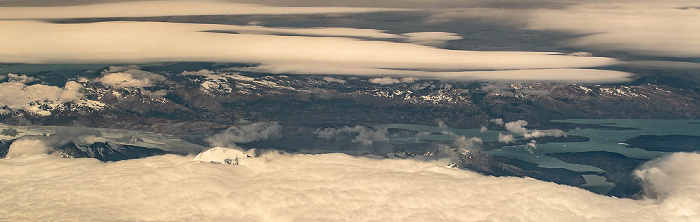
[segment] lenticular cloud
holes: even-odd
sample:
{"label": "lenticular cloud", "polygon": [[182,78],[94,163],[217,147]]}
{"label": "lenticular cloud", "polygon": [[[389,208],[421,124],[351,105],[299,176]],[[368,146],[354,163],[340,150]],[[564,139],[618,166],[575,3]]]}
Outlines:
{"label": "lenticular cloud", "polygon": [[[444,167],[446,162],[425,162],[413,160],[376,160],[337,154],[313,155],[287,155],[271,153],[247,159],[245,165],[210,164],[205,161],[192,161],[192,157],[170,155],[110,163],[104,163],[90,159],[62,159],[44,155],[0,160],[0,220],[42,221],[47,220],[125,221],[190,221],[213,220],[238,221],[530,221],[689,221],[699,219],[696,206],[673,205],[670,209],[666,201],[695,201],[700,191],[697,183],[690,183],[673,193],[664,188],[665,198],[655,200],[632,200],[601,196],[581,189],[530,179],[484,176],[471,172]],[[674,162],[700,161],[699,154],[677,154],[647,167],[655,172],[653,178],[663,178],[659,174],[669,174],[673,178],[682,180],[693,179],[674,175],[679,168],[698,168],[691,165],[679,166]],[[649,180],[653,183],[664,183],[659,180]]]}

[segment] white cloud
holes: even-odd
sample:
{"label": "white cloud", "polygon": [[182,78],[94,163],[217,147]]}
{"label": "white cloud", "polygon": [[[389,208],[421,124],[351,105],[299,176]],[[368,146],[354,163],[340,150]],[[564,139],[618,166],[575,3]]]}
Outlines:
{"label": "white cloud", "polygon": [[40,154],[46,154],[51,150],[42,140],[32,139],[19,139],[11,144],[7,153],[6,158],[18,158],[30,156]]}
{"label": "white cloud", "polygon": [[[63,88],[39,84],[31,85],[26,85],[21,82],[10,82],[0,83],[0,108],[4,106],[10,109],[15,109],[27,111],[34,114],[46,116],[51,114],[50,110],[56,106],[66,102],[74,101],[82,98],[83,94],[79,91],[84,87],[78,83],[69,80]],[[49,110],[42,108],[42,105],[47,105]]]}
{"label": "white cloud", "polygon": [[18,74],[9,73],[5,75],[0,75],[1,76],[5,78],[0,78],[1,79],[6,79],[11,82],[18,82],[25,83],[25,84],[33,82],[37,80],[36,78],[24,75]]}
{"label": "white cloud", "polygon": [[223,147],[231,146],[235,147],[235,143],[245,143],[270,139],[280,137],[283,129],[277,122],[257,122],[255,123],[246,123],[229,127],[227,130],[206,139],[209,142],[214,146]]}
{"label": "white cloud", "polygon": [[186,75],[203,76],[210,76],[216,73],[212,71],[207,69],[201,69],[203,70],[193,71],[184,71],[179,75],[188,76]]}
{"label": "white cloud", "polygon": [[370,83],[373,83],[381,85],[388,85],[400,83],[402,82],[398,79],[393,78],[389,77],[383,77],[381,78],[374,78],[369,80]]}
{"label": "white cloud", "polygon": [[423,45],[434,46],[442,46],[448,41],[455,40],[459,40],[463,38],[459,35],[454,33],[442,32],[416,32],[412,33],[406,33],[401,35],[406,36],[406,41],[415,43]]}
{"label": "white cloud", "polygon": [[105,85],[116,87],[135,87],[140,88],[152,86],[155,83],[161,82],[167,79],[163,76],[145,71],[139,70],[137,66],[125,66],[123,67],[113,66],[104,71],[102,77],[95,79],[96,82],[100,82]]}
{"label": "white cloud", "polygon": [[336,83],[345,84],[346,82],[345,80],[331,77],[324,77],[323,80],[328,82],[332,82]]}
{"label": "white cloud", "polygon": [[319,128],[312,133],[316,135],[320,138],[329,139],[335,138],[344,134],[358,134],[350,142],[360,143],[366,146],[372,145],[377,142],[386,142],[390,140],[387,136],[387,129],[385,128],[373,129],[358,125],[353,127],[346,126],[339,128]]}
{"label": "white cloud", "polygon": [[383,77],[381,78],[375,78],[368,80],[371,83],[373,83],[381,85],[389,85],[401,83],[412,83],[416,81],[418,79],[410,77],[403,78],[397,79],[399,78]]}
{"label": "white cloud", "polygon": [[503,134],[499,133],[498,137],[498,141],[502,143],[507,143],[505,144],[513,143],[515,140],[514,136],[510,134]]}
{"label": "white cloud", "polygon": [[148,79],[137,79],[133,77],[131,73],[118,73],[111,73],[104,76],[96,80],[106,85],[118,87],[146,87],[152,85]]}
{"label": "white cloud", "polygon": [[480,138],[476,137],[472,137],[468,139],[464,136],[460,136],[454,141],[453,145],[460,151],[468,152],[472,150],[478,150],[480,149],[482,144],[483,144],[483,140]]}
{"label": "white cloud", "polygon": [[337,13],[356,13],[390,11],[401,11],[407,9],[377,8],[345,7],[277,7],[254,4],[249,4],[235,3],[220,1],[132,1],[130,2],[124,2],[93,4],[74,6],[40,7],[0,7],[0,19],[48,19],[71,18],[94,18],[117,17],[145,17],[168,16],[207,15],[245,15],[266,14],[271,15],[294,14],[314,14]]}
{"label": "white cloud", "polygon": [[[24,57],[12,59],[8,56],[2,60],[29,62],[36,62],[50,60],[69,62],[81,61],[85,62],[112,61],[166,61],[180,58],[198,61],[227,61],[256,62],[282,64],[286,61],[295,64],[305,62],[326,62],[331,64],[356,66],[360,63],[365,63],[365,67],[392,68],[431,68],[442,69],[459,68],[492,69],[588,67],[614,64],[614,59],[590,57],[580,58],[561,55],[554,53],[526,52],[487,52],[446,50],[406,43],[395,43],[383,41],[362,41],[348,38],[283,36],[246,34],[232,35],[217,33],[204,33],[200,31],[227,27],[226,25],[180,24],[149,22],[108,22],[84,24],[53,24],[34,22],[12,21],[2,21],[0,25],[12,34],[3,38],[7,54],[24,55]],[[70,36],[70,38],[58,38],[51,41],[35,36],[42,34],[46,36]],[[49,60],[42,56],[51,55]]]}
{"label": "white cloud", "polygon": [[527,147],[531,148],[535,149],[533,148],[537,148],[536,140],[532,140],[526,144]]}
{"label": "white cloud", "polygon": [[553,129],[549,130],[529,130],[527,134],[522,135],[526,138],[534,138],[547,136],[558,137],[564,137],[567,135],[564,131],[557,129]]}
{"label": "white cloud", "polygon": [[577,188],[526,178],[485,176],[469,171],[445,168],[447,161],[379,160],[336,154],[314,155],[284,155],[272,153],[254,158],[247,158],[245,164],[236,166],[195,162],[191,157],[168,155],[134,160],[106,163],[91,159],[63,159],[44,156],[0,160],[0,219],[14,221],[69,220],[102,221],[343,221],[644,221],[697,221],[699,212],[697,200],[700,196],[699,169],[700,154],[676,154],[645,168],[643,178],[651,190],[656,188],[669,194],[658,200],[633,200],[602,196]]}
{"label": "white cloud", "polygon": [[566,55],[575,56],[588,57],[593,56],[593,54],[589,52],[573,52],[575,53],[570,53]]}
{"label": "white cloud", "polygon": [[645,190],[647,197],[657,198],[661,200],[659,204],[662,209],[676,215],[681,215],[685,217],[683,220],[690,221],[700,219],[700,203],[694,200],[700,199],[700,193],[697,192],[700,185],[700,171],[697,164],[700,159],[700,154],[696,153],[676,153],[647,163],[646,162],[645,166],[635,172],[635,175],[643,181]]}
{"label": "white cloud", "polygon": [[498,118],[496,119],[490,119],[489,122],[499,125],[504,125],[504,120],[502,118]]}
{"label": "white cloud", "polygon": [[528,122],[524,120],[519,120],[517,121],[505,123],[505,128],[509,131],[516,134],[523,135],[524,138],[534,138],[547,136],[558,137],[566,136],[566,133],[563,131],[558,129],[544,130],[528,130],[524,127],[528,125]]}
{"label": "white cloud", "polygon": [[505,123],[505,128],[509,131],[513,133],[522,135],[527,134],[527,129],[523,127],[528,125],[528,122],[524,120],[517,120],[517,121]]}
{"label": "white cloud", "polygon": [[450,133],[450,131],[445,130],[450,127],[448,126],[447,125],[444,121],[440,119],[436,119],[435,122],[437,123],[438,127],[439,128],[443,130],[443,134],[446,134],[446,132]]}
{"label": "white cloud", "polygon": [[[275,35],[210,33],[202,31],[226,29],[227,25],[161,23],[157,22],[103,22],[83,24],[53,24],[30,21],[0,21],[0,26],[5,34],[0,37],[0,61],[23,63],[128,63],[182,61],[199,61],[261,63],[257,70],[275,73],[376,75],[456,80],[479,80],[483,79],[533,81],[597,82],[626,81],[631,74],[617,71],[582,69],[577,68],[604,66],[617,63],[615,59],[599,57],[577,57],[549,52],[499,52],[448,50],[407,43],[400,43],[385,41],[367,41],[350,38],[330,37],[282,36]],[[487,70],[512,69],[500,71],[467,71],[463,72],[411,71],[407,69],[427,69],[444,70],[457,69],[470,70],[474,69]],[[49,42],[45,36],[52,36]]]}

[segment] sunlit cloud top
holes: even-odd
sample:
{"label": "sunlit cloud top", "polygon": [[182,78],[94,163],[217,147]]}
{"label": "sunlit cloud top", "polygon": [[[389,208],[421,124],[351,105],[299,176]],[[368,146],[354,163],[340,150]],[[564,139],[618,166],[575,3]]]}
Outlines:
{"label": "sunlit cloud top", "polygon": [[274,15],[289,14],[312,14],[335,13],[355,13],[389,11],[399,11],[407,9],[385,8],[336,7],[274,7],[254,4],[234,3],[218,1],[137,1],[135,2],[124,2],[69,6],[39,7],[0,7],[0,19],[49,19],[72,18],[92,18],[115,17],[144,17],[167,16],[208,15],[243,15],[266,14]]}

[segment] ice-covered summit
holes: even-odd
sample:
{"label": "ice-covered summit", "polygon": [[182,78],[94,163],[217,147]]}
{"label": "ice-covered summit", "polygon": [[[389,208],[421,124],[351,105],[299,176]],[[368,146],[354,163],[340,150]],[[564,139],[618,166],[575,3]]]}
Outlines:
{"label": "ice-covered summit", "polygon": [[251,155],[249,155],[240,150],[236,149],[227,148],[219,147],[215,147],[200,153],[192,160],[194,161],[212,163],[222,164],[237,165],[245,165],[245,159],[251,158]]}

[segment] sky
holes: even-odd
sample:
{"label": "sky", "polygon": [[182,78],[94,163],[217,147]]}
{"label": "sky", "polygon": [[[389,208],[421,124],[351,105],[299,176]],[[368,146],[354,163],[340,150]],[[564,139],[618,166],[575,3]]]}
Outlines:
{"label": "sky", "polygon": [[[649,1],[589,1],[573,3],[566,1],[526,1],[515,5],[497,1],[352,1],[210,1],[115,1],[103,2],[69,1],[27,1],[3,1],[0,8],[0,25],[7,34],[0,36],[0,63],[136,63],[178,61],[203,61],[251,63],[260,65],[248,71],[275,73],[364,75],[384,77],[410,77],[453,80],[540,81],[592,83],[627,82],[635,74],[614,70],[608,67],[624,64],[638,58],[690,61],[700,56],[700,23],[700,14],[691,1],[671,1],[660,3]],[[243,22],[247,16],[261,19],[239,24],[211,23],[212,16],[236,16]],[[520,46],[520,40],[536,32],[544,43],[541,48]],[[282,17],[300,20],[285,26],[270,25]],[[390,27],[386,22],[375,20],[376,16],[397,17]],[[481,43],[497,42],[503,46],[477,47]],[[483,25],[489,27],[476,33],[468,27]],[[318,26],[305,25],[312,17],[320,21]],[[515,37],[498,33],[502,28],[515,33]]]}

